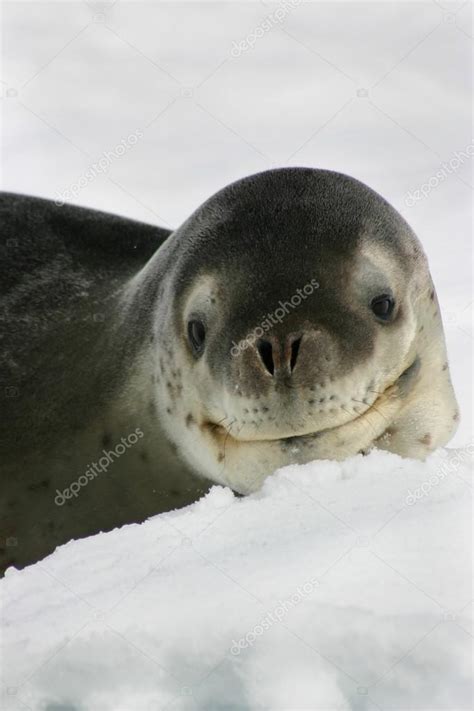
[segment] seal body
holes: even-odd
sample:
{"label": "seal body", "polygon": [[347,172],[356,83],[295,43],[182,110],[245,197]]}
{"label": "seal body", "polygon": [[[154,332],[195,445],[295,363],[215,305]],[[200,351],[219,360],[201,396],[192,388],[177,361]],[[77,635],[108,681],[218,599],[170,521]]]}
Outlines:
{"label": "seal body", "polygon": [[58,544],[126,523],[140,521],[156,513],[192,502],[208,488],[205,482],[190,475],[177,458],[174,445],[164,437],[156,413],[154,390],[155,364],[138,369],[142,355],[151,342],[151,322],[155,307],[140,300],[127,312],[121,304],[123,288],[162,246],[169,233],[165,230],[89,210],[65,206],[60,208],[50,201],[14,195],[3,195],[0,201],[1,242],[0,353],[0,467],[1,473],[0,548],[3,569],[12,564],[20,567],[48,555]]}
{"label": "seal body", "polygon": [[399,214],[376,193],[350,177],[328,171],[292,168],[266,172],[235,183],[210,198],[175,233],[101,213],[27,197],[5,195],[1,200],[2,243],[2,326],[0,381],[3,414],[0,435],[4,471],[2,475],[4,564],[22,565],[37,560],[65,541],[145,518],[196,499],[214,481],[243,494],[256,490],[266,476],[284,464],[325,458],[340,459],[377,447],[419,459],[448,441],[456,426],[458,411],[450,380],[440,313],[427,262],[417,238]]}

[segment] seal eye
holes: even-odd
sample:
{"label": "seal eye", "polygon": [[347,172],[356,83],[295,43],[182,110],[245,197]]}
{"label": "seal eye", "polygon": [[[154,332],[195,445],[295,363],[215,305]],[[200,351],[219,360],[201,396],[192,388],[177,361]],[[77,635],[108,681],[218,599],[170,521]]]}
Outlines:
{"label": "seal eye", "polygon": [[387,321],[391,318],[394,308],[395,302],[393,298],[389,295],[384,294],[374,298],[371,303],[371,308],[373,312],[378,318],[382,320]]}
{"label": "seal eye", "polygon": [[193,319],[188,322],[188,338],[193,350],[195,354],[199,354],[203,351],[206,333],[204,324],[200,320],[196,319]]}

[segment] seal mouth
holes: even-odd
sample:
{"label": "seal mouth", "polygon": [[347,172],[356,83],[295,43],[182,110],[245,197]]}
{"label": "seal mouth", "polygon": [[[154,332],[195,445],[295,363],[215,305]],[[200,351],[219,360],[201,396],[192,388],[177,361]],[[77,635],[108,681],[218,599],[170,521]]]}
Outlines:
{"label": "seal mouth", "polygon": [[207,420],[200,426],[221,442],[229,439],[238,444],[252,444],[264,442],[284,443],[289,445],[313,439],[329,432],[334,431],[365,417],[371,412],[377,412],[382,400],[388,397],[394,398],[399,397],[404,397],[411,389],[420,369],[420,360],[417,355],[414,360],[392,384],[388,385],[368,407],[351,419],[339,425],[294,435],[275,437],[270,436],[251,438],[241,438],[232,434],[231,427],[228,428],[218,423]]}

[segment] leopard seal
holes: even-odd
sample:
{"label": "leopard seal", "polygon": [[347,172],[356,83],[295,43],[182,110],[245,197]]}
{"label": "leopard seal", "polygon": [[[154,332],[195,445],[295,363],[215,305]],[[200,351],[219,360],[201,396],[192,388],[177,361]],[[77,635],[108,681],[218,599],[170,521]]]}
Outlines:
{"label": "leopard seal", "polygon": [[196,500],[215,481],[243,494],[254,492],[277,467],[319,459],[343,459],[375,447],[418,459],[450,440],[459,417],[450,377],[439,307],[426,258],[416,236],[399,213],[374,191],[350,176],[324,170],[286,167],[247,177],[221,190],[202,205],[175,232],[112,215],[32,197],[4,193],[0,199],[1,247],[0,432],[3,566],[22,566],[37,561],[65,542],[133,522]]}

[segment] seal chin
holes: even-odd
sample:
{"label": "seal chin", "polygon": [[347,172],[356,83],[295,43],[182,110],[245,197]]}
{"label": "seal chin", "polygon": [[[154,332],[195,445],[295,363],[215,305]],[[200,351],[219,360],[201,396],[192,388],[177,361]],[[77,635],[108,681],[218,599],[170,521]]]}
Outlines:
{"label": "seal chin", "polygon": [[373,403],[368,405],[363,411],[359,411],[356,415],[335,426],[316,429],[311,428],[292,435],[284,434],[278,436],[258,432],[255,437],[241,436],[237,433],[232,433],[232,426],[226,427],[216,422],[206,421],[201,425],[202,429],[207,432],[221,445],[230,442],[240,445],[262,443],[278,443],[290,446],[294,444],[309,442],[328,433],[335,432],[368,417],[372,412],[377,413],[386,399],[404,399],[413,387],[420,369],[420,360],[417,355],[409,367],[405,369],[395,382],[386,387],[378,396]]}
{"label": "seal chin", "polygon": [[[335,431],[350,424],[367,415],[369,411],[377,409],[377,404],[381,398],[377,398],[372,405],[367,407],[364,411],[336,426],[317,429],[308,429],[295,434],[284,434],[277,436],[260,432],[256,433],[254,437],[242,437],[237,433],[232,433],[232,427],[225,427],[210,421],[203,424],[203,428],[220,444],[229,443],[229,440],[234,443],[240,445],[263,443],[278,443],[288,445],[307,442],[321,436],[326,433]],[[384,396],[389,389],[388,387],[384,392]]]}

